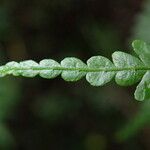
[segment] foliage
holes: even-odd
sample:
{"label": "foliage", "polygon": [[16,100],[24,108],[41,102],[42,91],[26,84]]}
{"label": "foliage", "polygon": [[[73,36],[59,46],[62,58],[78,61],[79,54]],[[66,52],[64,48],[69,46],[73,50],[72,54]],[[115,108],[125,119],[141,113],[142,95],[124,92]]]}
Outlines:
{"label": "foliage", "polygon": [[[141,133],[141,130],[145,129],[145,127],[149,127],[150,123],[150,103],[148,100],[141,105],[139,107],[137,112],[135,116],[129,119],[124,126],[120,129],[119,130],[116,135],[118,140],[123,141],[128,141],[133,137],[135,137],[139,134],[137,133]],[[142,39],[147,42],[149,41],[150,37],[149,31],[150,19],[150,9],[149,4],[150,6],[150,0],[148,0],[144,3],[142,12],[139,13],[135,18],[135,24],[133,28],[132,34],[133,34],[131,38],[130,39],[131,41],[136,38],[141,39]],[[140,49],[140,47],[137,51],[143,61],[145,61],[145,63],[149,64],[149,47],[148,45],[146,46],[145,44],[145,51],[142,51]],[[140,86],[137,87],[137,91],[136,94],[140,96],[142,97],[143,96],[140,92],[139,95],[138,93],[144,84],[148,86],[149,82],[148,83],[149,73],[148,71],[147,74],[143,79],[143,80],[140,85]],[[149,92],[147,88],[145,93],[147,93],[147,97],[149,97],[148,94]],[[148,57],[144,57],[145,54]],[[142,52],[140,54],[140,51]]]}
{"label": "foliage", "polygon": [[44,78],[51,79],[56,77],[61,74],[61,77],[66,81],[77,81],[86,75],[86,79],[91,85],[96,86],[102,86],[112,80],[115,75],[115,80],[118,85],[124,86],[128,86],[136,83],[142,79],[135,92],[135,98],[140,101],[150,98],[149,92],[150,90],[150,69],[149,65],[150,61],[150,46],[144,42],[139,40],[137,40],[132,43],[132,45],[139,58],[133,56],[129,54],[119,51],[114,52],[112,55],[113,63],[108,59],[102,56],[94,56],[87,60],[87,65],[77,58],[73,57],[69,57],[62,60],[60,64],[54,60],[50,59],[46,59],[42,60],[39,64],[32,60],[28,60],[18,63],[13,61],[8,63],[0,68],[0,76],[2,77],[8,74],[13,74],[11,75],[17,76],[21,75],[25,77],[34,77],[38,74]]}
{"label": "foliage", "polygon": [[[1,82],[0,91],[0,111],[0,116],[1,120],[0,129],[0,149],[3,150],[9,149],[14,150],[26,149],[31,150],[51,149],[64,150],[69,149],[73,150],[77,149],[80,150],[114,149],[114,145],[118,149],[134,149],[139,150],[144,149],[149,146],[149,142],[145,143],[149,139],[149,135],[145,134],[145,127],[146,122],[142,125],[136,125],[136,128],[131,130],[122,129],[117,137],[128,141],[120,143],[113,136],[118,129],[128,123],[128,119],[132,129],[132,121],[137,116],[138,121],[140,107],[146,105],[148,101],[141,103],[132,100],[134,95],[130,94],[134,86],[126,88],[117,86],[113,83],[106,86],[96,88],[89,85],[84,79],[72,84],[64,82],[58,78],[52,80],[48,80],[37,77],[33,79],[29,78],[14,78],[9,76],[4,78],[0,78]],[[64,57],[73,56],[82,60],[86,60],[94,55],[101,55],[110,59],[110,54],[117,50],[125,50],[124,52],[131,52],[126,50],[125,43],[129,36],[133,24],[133,20],[142,2],[132,0],[122,1],[124,0],[114,1],[98,0],[90,1],[86,0],[82,1],[66,0],[62,1],[50,0],[29,1],[5,0],[0,2],[1,5],[0,10],[0,46],[1,64],[4,64],[10,60],[20,61],[33,59],[37,61],[41,60],[46,57],[59,61]],[[149,38],[145,39],[143,35],[143,37],[135,35],[133,39],[141,39],[149,43]],[[148,23],[146,26],[140,29],[149,35]],[[136,134],[139,128],[144,129],[140,134]],[[150,107],[144,107],[143,109],[148,112]],[[129,136],[135,137],[129,140]],[[137,35],[140,32],[136,31]],[[126,133],[121,132],[126,130]]]}

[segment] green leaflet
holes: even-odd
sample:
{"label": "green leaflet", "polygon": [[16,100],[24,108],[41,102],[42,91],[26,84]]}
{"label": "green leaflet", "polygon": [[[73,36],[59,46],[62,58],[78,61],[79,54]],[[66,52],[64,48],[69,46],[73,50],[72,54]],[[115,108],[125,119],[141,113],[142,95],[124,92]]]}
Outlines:
{"label": "green leaflet", "polygon": [[6,66],[5,68],[5,66],[0,66],[0,77],[3,77],[7,75],[8,73],[9,75],[9,73],[5,71]]}
{"label": "green leaflet", "polygon": [[86,72],[83,70],[88,67],[79,59],[72,57],[68,58],[65,58],[65,59],[61,61],[61,65],[63,68],[62,74],[62,78],[67,81],[76,81],[80,80],[84,75],[85,77]]}
{"label": "green leaflet", "polygon": [[101,86],[111,81],[115,77],[116,83],[120,85],[125,86],[131,85],[141,80],[142,80],[137,87],[135,94],[135,98],[140,101],[150,99],[150,46],[144,42],[137,40],[132,43],[134,51],[138,54],[139,58],[123,52],[117,51],[112,54],[113,63],[108,59],[102,56],[94,56],[89,59],[86,64],[79,59],[74,57],[70,57],[63,59],[60,64],[54,60],[50,59],[44,59],[38,63],[32,60],[23,61],[19,63],[14,61],[7,63],[6,65],[0,66],[0,77],[5,77],[3,76],[13,74],[11,75],[17,76],[21,75],[27,77],[35,77],[37,74],[44,78],[51,79],[56,77],[60,75],[66,81],[79,81],[82,77],[86,76],[86,80],[93,86]]}
{"label": "green leaflet", "polygon": [[57,62],[51,59],[45,59],[39,62],[41,63],[39,63],[41,70],[39,71],[39,75],[44,78],[51,79],[57,77],[61,72],[61,70],[52,69],[55,68],[60,68],[60,64]]}
{"label": "green leaflet", "polygon": [[20,67],[20,64],[14,61],[10,62],[8,62],[5,66],[5,68],[8,70],[7,74],[11,74],[15,76],[17,76],[21,75],[20,70],[16,71],[18,70],[15,69]]}
{"label": "green leaflet", "polygon": [[135,93],[135,98],[140,101],[146,100],[150,100],[150,71],[146,71],[148,72],[144,75],[142,80],[137,87]]}
{"label": "green leaflet", "polygon": [[117,72],[115,79],[117,84],[124,86],[132,85],[133,84],[139,81],[144,74],[146,72],[142,70],[138,70],[137,72],[136,68],[140,66],[141,67],[143,66],[144,68],[144,64],[137,58],[129,54],[123,53],[125,52],[121,52],[117,51],[119,52],[114,52],[112,55],[113,61],[116,67],[122,69],[120,68],[124,68],[124,69]]}
{"label": "green leaflet", "polygon": [[87,73],[86,78],[86,79],[91,85],[96,86],[101,86],[105,84],[110,81],[112,81],[110,80],[114,77],[115,73],[114,71],[105,71],[106,68],[106,70],[109,69],[115,68],[115,67],[112,62],[108,59],[102,56],[94,56],[90,58],[87,62],[88,68],[92,70],[93,69],[104,69],[101,71],[95,71],[91,72],[93,71]]}
{"label": "green leaflet", "polygon": [[31,60],[28,60],[20,62],[20,68],[22,68],[22,70],[18,71],[22,76],[27,77],[34,77],[40,72],[38,70],[34,70],[35,67],[38,67],[38,63],[34,62],[36,61]]}
{"label": "green leaflet", "polygon": [[134,42],[133,40],[132,46],[134,50],[139,57],[143,62],[145,65],[149,66],[150,64],[150,45],[144,42],[139,40],[135,40]]}
{"label": "green leaflet", "polygon": [[[134,94],[136,99],[140,101],[147,100],[149,100],[150,98],[150,71],[147,71],[145,75],[143,76],[142,80],[137,87],[135,92]],[[145,41],[136,40],[134,41],[133,41],[132,45],[134,50],[136,53],[146,66],[149,66],[150,64],[150,45],[144,42]],[[149,68],[148,70],[150,70]]]}

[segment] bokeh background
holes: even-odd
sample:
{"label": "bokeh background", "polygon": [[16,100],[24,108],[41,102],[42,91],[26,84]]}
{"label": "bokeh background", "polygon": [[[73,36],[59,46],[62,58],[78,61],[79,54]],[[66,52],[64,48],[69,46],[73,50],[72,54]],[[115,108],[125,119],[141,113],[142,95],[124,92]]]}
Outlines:
{"label": "bokeh background", "polygon": [[[131,87],[121,87],[112,82],[103,87],[92,87],[84,79],[74,83],[69,83],[65,82],[60,78],[49,80],[38,77],[33,79],[29,78],[15,77],[8,76],[0,79],[0,150],[95,150],[150,150],[150,102],[139,102],[134,99],[133,93],[136,85]],[[51,58],[60,61],[65,57],[72,56],[78,57],[84,61],[94,55],[102,55],[111,58],[111,55],[114,51],[119,50],[133,54],[130,42],[134,39],[141,39],[150,42],[150,0],[57,0],[0,0],[0,60],[1,65],[13,60],[18,61],[32,59],[38,62],[45,58]]]}

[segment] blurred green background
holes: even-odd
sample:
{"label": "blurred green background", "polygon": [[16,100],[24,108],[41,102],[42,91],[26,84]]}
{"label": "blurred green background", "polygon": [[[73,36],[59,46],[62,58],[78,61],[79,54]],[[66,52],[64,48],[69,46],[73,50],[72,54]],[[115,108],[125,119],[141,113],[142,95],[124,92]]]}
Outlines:
{"label": "blurred green background", "polygon": [[[51,80],[44,79],[37,77],[33,79],[27,78],[8,76],[0,79],[0,150],[95,150],[150,150],[150,102],[139,102],[135,100],[133,94],[135,86],[129,87],[119,87],[113,82],[103,87],[91,87],[84,79],[75,83],[68,83],[59,78]],[[85,61],[90,57],[94,55],[102,55],[111,58],[112,52],[119,50],[130,53],[133,53],[130,46],[133,39],[140,39],[150,43],[150,0],[50,0],[0,0],[0,51],[1,65],[12,60],[19,61],[28,59],[32,59],[38,62],[45,58],[51,58],[59,61],[68,56],[75,56]]]}

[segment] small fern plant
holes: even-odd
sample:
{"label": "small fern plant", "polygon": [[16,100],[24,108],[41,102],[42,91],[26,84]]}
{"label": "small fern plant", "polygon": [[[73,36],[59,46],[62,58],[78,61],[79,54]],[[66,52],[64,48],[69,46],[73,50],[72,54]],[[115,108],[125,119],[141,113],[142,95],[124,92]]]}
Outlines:
{"label": "small fern plant", "polygon": [[7,64],[0,67],[0,77],[5,77],[3,76],[13,74],[11,75],[17,76],[21,75],[25,77],[34,77],[39,74],[41,77],[49,79],[55,78],[61,74],[61,77],[66,81],[77,81],[86,76],[86,80],[93,86],[102,86],[111,81],[115,77],[116,84],[123,86],[129,86],[141,81],[137,87],[135,93],[135,99],[141,101],[150,99],[150,46],[144,42],[139,40],[135,40],[132,44],[134,50],[138,56],[138,57],[133,56],[129,54],[119,51],[117,51],[112,54],[112,58],[113,62],[106,58],[102,56],[94,56],[87,60],[87,65],[79,59],[74,57],[69,57],[62,60],[60,64],[54,60],[50,59],[46,59],[42,60],[39,64],[32,60],[23,61],[19,63],[14,61],[8,62]]}

